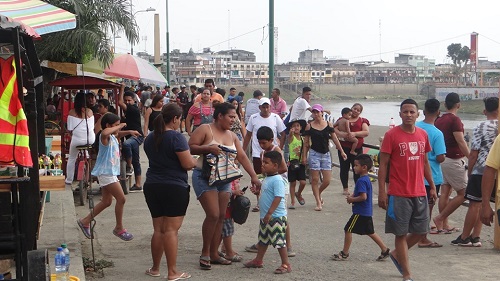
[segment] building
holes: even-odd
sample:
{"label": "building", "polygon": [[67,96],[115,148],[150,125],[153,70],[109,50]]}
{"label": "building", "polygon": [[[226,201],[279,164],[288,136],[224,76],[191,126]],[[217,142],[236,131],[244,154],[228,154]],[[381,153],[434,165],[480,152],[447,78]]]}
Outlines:
{"label": "building", "polygon": [[305,50],[300,52],[299,54],[298,63],[307,64],[307,63],[311,64],[314,63],[325,64],[326,60],[323,55],[323,50],[316,49],[314,50]]}
{"label": "building", "polygon": [[246,61],[230,61],[230,67],[231,71],[230,74],[231,84],[267,84],[269,81],[269,63]]}
{"label": "building", "polygon": [[376,63],[372,64],[360,63],[354,65],[356,69],[356,83],[363,84],[385,84],[392,83],[390,84],[401,83],[405,84],[408,83],[416,83],[416,67],[407,64],[393,63],[389,63],[383,62],[381,63]]}
{"label": "building", "polygon": [[395,63],[400,64],[408,64],[416,68],[416,76],[417,82],[424,82],[433,81],[434,73],[436,69],[435,63],[435,59],[429,59],[422,55],[399,54],[395,59]]}
{"label": "building", "polygon": [[234,61],[241,61],[256,62],[256,57],[254,53],[249,51],[237,49],[232,49],[230,50],[225,50],[217,52],[217,54],[223,55],[227,55],[231,56],[231,60]]}

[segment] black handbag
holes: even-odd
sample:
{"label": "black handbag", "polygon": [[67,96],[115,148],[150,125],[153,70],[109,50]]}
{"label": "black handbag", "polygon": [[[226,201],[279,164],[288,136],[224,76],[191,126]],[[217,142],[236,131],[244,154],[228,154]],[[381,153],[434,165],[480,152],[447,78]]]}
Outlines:
{"label": "black handbag", "polygon": [[301,163],[301,159],[303,146],[303,140],[301,135],[301,147],[299,155],[299,159],[297,159],[289,160],[289,167],[290,171],[297,171],[300,167]]}
{"label": "black handbag", "polygon": [[300,161],[297,159],[292,159],[294,160],[290,160],[289,167],[289,168],[291,171],[295,171],[299,169],[300,167]]}
{"label": "black handbag", "polygon": [[240,225],[245,223],[248,217],[249,212],[251,204],[251,203],[248,197],[242,195],[238,195],[236,196],[232,196],[230,201],[230,205],[232,209],[231,212],[231,216],[236,223],[240,224]]}

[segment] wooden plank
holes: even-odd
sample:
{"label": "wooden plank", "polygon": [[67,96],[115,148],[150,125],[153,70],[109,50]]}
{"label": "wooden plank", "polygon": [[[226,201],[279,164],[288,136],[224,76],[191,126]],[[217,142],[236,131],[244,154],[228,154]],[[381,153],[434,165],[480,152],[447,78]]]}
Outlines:
{"label": "wooden plank", "polygon": [[[40,176],[40,191],[64,191],[65,189],[65,176]],[[10,184],[0,184],[0,191],[10,191]]]}

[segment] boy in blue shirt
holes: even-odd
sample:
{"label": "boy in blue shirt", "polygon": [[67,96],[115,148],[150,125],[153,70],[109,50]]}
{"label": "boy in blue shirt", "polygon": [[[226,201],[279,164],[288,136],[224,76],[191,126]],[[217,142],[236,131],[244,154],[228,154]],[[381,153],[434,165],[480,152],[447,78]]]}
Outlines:
{"label": "boy in blue shirt", "polygon": [[373,215],[372,196],[372,185],[367,172],[373,167],[373,162],[370,156],[366,154],[359,154],[354,161],[354,172],[361,177],[356,182],[354,193],[346,197],[347,203],[352,203],[352,210],[353,214],[345,226],[345,237],[343,250],[332,256],[332,260],[340,261],[347,260],[349,256],[349,250],[352,240],[352,232],[361,235],[367,235],[381,248],[381,254],[377,259],[378,262],[384,260],[389,256],[390,250],[381,239],[374,231],[372,216]]}
{"label": "boy in blue shirt", "polygon": [[287,213],[285,199],[285,183],[283,178],[278,172],[279,166],[283,159],[282,153],[276,151],[264,152],[262,163],[262,172],[267,175],[262,184],[261,190],[256,190],[252,185],[251,191],[256,194],[260,194],[259,204],[260,208],[260,223],[257,248],[258,250],[256,258],[243,265],[248,268],[263,268],[263,259],[269,245],[277,248],[281,259],[281,266],[276,269],[274,273],[279,274],[288,273],[292,271],[288,258],[286,241]]}

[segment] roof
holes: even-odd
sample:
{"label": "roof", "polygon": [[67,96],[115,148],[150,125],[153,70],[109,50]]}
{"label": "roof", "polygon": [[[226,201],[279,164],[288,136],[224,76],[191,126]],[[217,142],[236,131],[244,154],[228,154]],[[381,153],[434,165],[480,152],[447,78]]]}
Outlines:
{"label": "roof", "polygon": [[99,88],[108,89],[120,88],[122,84],[115,83],[111,81],[94,77],[84,76],[70,76],[62,78],[49,82],[50,86],[57,86],[62,87],[66,89],[95,89]]}

